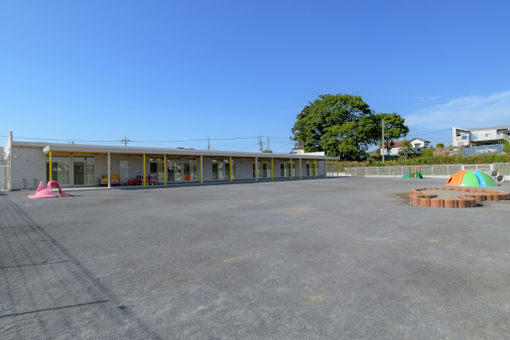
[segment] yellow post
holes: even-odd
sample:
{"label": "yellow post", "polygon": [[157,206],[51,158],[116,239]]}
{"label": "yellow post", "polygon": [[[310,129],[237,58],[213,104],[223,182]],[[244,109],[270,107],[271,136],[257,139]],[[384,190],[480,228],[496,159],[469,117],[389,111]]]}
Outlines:
{"label": "yellow post", "polygon": [[324,160],[324,177],[327,177],[327,160]]}
{"label": "yellow post", "polygon": [[299,162],[299,178],[302,179],[302,160],[300,157]]}
{"label": "yellow post", "polygon": [[164,156],[164,185],[167,185],[167,158],[165,153]]}
{"label": "yellow post", "polygon": [[318,176],[317,175],[317,160],[314,159],[314,177]]}
{"label": "yellow post", "polygon": [[293,162],[292,164],[292,159],[289,159],[289,169],[290,179],[292,179],[292,168]]}
{"label": "yellow post", "polygon": [[146,156],[147,155],[143,154],[143,186],[146,186]]}
{"label": "yellow post", "polygon": [[274,180],[274,160],[275,159],[271,158],[271,179]]}
{"label": "yellow post", "polygon": [[200,184],[203,184],[203,155],[200,155]]}
{"label": "yellow post", "polygon": [[255,157],[255,180],[258,181],[258,159],[259,158]]}
{"label": "yellow post", "polygon": [[49,151],[49,181],[52,181],[52,151]]}
{"label": "yellow post", "polygon": [[229,181],[232,182],[233,175],[232,172],[233,168],[232,161],[232,156],[230,156],[229,159]]}

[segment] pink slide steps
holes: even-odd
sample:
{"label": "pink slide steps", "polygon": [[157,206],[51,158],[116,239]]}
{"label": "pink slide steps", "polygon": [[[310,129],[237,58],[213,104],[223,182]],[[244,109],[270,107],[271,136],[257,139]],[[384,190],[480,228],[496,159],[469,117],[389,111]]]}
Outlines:
{"label": "pink slide steps", "polygon": [[[57,181],[49,181],[46,186],[45,186],[43,182],[41,181],[38,186],[36,192],[32,195],[27,196],[31,199],[49,198],[64,197],[68,197],[72,195],[66,193],[62,191],[62,189],[60,185]],[[53,187],[58,189],[59,195],[59,196],[52,191]]]}

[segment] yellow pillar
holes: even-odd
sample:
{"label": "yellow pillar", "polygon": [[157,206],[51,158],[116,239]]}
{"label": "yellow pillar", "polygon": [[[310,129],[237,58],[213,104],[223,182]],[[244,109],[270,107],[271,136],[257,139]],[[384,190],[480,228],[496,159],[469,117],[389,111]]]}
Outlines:
{"label": "yellow pillar", "polygon": [[147,155],[143,154],[143,186],[146,186],[146,156]]}
{"label": "yellow pillar", "polygon": [[200,155],[200,184],[203,184],[203,155]]}
{"label": "yellow pillar", "polygon": [[232,171],[233,173],[232,157],[231,155],[229,158],[229,181],[232,182],[233,175]]}
{"label": "yellow pillar", "polygon": [[274,180],[274,160],[275,159],[271,158],[271,179]]}
{"label": "yellow pillar", "polygon": [[52,151],[49,151],[49,181],[52,181]]}
{"label": "yellow pillar", "polygon": [[289,175],[291,180],[292,178],[292,168],[293,162],[292,164],[292,159],[289,159]]}
{"label": "yellow pillar", "polygon": [[164,156],[164,185],[167,185],[167,158],[165,153]]}
{"label": "yellow pillar", "polygon": [[111,155],[109,151],[107,154],[107,167],[108,165],[107,173],[108,177],[107,188],[111,188]]}
{"label": "yellow pillar", "polygon": [[317,160],[314,159],[314,177],[318,176],[317,175]]}
{"label": "yellow pillar", "polygon": [[324,160],[324,177],[327,177],[327,160]]}
{"label": "yellow pillar", "polygon": [[255,180],[258,181],[258,159],[259,158],[255,157]]}

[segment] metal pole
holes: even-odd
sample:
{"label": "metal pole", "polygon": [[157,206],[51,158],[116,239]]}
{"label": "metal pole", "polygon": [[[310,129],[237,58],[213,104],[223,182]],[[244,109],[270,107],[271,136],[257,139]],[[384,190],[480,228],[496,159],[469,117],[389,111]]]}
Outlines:
{"label": "metal pole", "polygon": [[233,169],[232,162],[232,156],[229,156],[229,181],[232,182],[232,175],[233,177],[232,170]]}
{"label": "metal pole", "polygon": [[381,149],[382,159],[383,164],[385,160],[384,152],[385,150],[384,133],[384,121],[382,118],[381,122],[382,120],[382,145]]}
{"label": "metal pole", "polygon": [[107,187],[110,188],[111,188],[111,155],[109,151],[107,155],[108,165],[108,183]]}
{"label": "metal pole", "polygon": [[53,177],[52,179],[52,151],[49,151],[49,181],[52,181]]}
{"label": "metal pole", "polygon": [[274,180],[274,160],[272,156],[271,159],[271,180]]}
{"label": "metal pole", "polygon": [[167,185],[167,158],[165,153],[164,156],[164,185]]}
{"label": "metal pole", "polygon": [[143,154],[143,186],[146,186],[146,154]]}
{"label": "metal pole", "polygon": [[200,155],[200,184],[203,184],[203,155]]}

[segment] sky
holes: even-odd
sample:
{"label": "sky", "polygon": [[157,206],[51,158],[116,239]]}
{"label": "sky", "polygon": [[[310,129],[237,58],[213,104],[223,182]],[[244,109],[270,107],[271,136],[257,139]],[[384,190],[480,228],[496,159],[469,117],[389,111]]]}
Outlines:
{"label": "sky", "polygon": [[60,1],[4,1],[0,3],[0,140],[13,130],[15,141],[26,137],[67,142],[119,145],[125,136],[136,146],[207,148],[209,137],[211,149],[255,151],[259,148],[258,135],[276,152],[289,152],[292,148],[291,129],[300,110],[322,93],[360,95],[375,112],[395,112],[404,116],[411,130],[407,138],[419,137],[438,143],[451,144],[451,126],[466,128],[510,125],[510,30],[508,1],[258,1]]}

